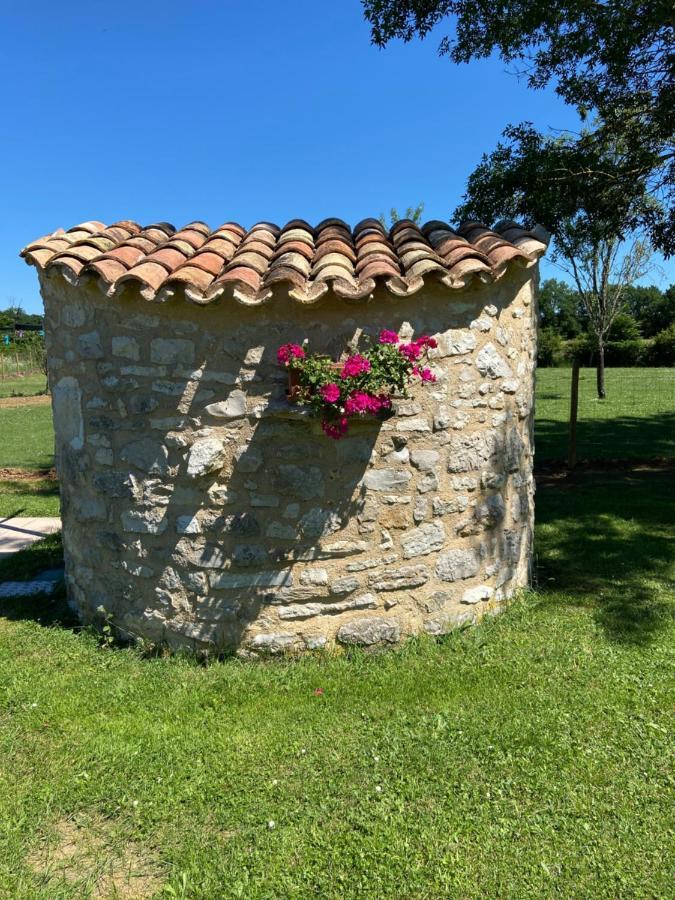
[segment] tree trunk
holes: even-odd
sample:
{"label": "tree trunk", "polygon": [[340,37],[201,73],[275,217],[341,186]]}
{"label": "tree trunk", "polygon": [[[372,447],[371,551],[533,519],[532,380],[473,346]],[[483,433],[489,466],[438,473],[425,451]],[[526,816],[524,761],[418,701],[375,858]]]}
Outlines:
{"label": "tree trunk", "polygon": [[605,399],[606,395],[605,386],[605,373],[604,350],[604,343],[599,340],[597,348],[596,379],[598,399]]}
{"label": "tree trunk", "polygon": [[579,384],[580,362],[576,355],[573,361],[570,402],[569,436],[568,449],[568,468],[571,470],[575,469],[577,456],[577,429],[578,407],[578,394]]}

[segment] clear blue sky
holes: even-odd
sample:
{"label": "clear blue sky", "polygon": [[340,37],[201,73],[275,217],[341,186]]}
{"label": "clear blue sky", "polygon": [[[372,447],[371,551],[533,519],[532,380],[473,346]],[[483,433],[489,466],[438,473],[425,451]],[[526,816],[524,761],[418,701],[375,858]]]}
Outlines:
{"label": "clear blue sky", "polygon": [[[437,40],[393,45],[382,51],[372,47],[359,0],[287,0],[283,3],[266,0],[161,0],[58,3],[36,0],[30,4],[0,3],[0,94],[4,128],[0,149],[0,308],[12,300],[35,312],[41,308],[35,273],[16,257],[21,246],[48,231],[89,219],[185,222],[200,218],[215,226],[230,218],[248,226],[262,218],[282,223],[296,216],[315,222],[331,214],[351,221],[425,201],[425,217],[447,219],[462,196],[466,178],[484,151],[492,149],[506,123],[530,119],[541,126],[575,127],[575,115],[550,92],[531,92],[495,59],[458,68],[436,54]],[[668,283],[675,280],[673,261],[647,280]],[[559,274],[548,265],[544,275]]]}

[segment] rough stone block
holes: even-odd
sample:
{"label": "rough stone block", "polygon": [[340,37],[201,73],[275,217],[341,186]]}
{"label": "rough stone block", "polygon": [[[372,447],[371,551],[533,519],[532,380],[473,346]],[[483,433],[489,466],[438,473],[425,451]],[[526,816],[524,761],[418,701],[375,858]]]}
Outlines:
{"label": "rough stone block", "polygon": [[376,591],[395,591],[418,587],[426,583],[430,576],[428,569],[422,565],[412,565],[370,574],[368,581],[369,586]]}
{"label": "rough stone block", "polygon": [[400,639],[400,627],[398,623],[387,618],[381,617],[366,617],[355,619],[341,626],[337,634],[337,640],[343,644],[367,646],[383,643],[397,643]]}
{"label": "rough stone block", "polygon": [[194,362],[195,351],[194,342],[190,340],[178,338],[163,338],[157,337],[152,339],[150,346],[150,353],[151,361],[158,364],[174,364],[189,365]]}
{"label": "rough stone block", "polygon": [[112,352],[113,356],[131,359],[138,362],[140,356],[140,349],[138,341],[134,337],[123,335],[121,336],[113,336],[112,341]]}
{"label": "rough stone block", "polygon": [[225,462],[226,456],[225,450],[222,440],[215,438],[204,438],[194,442],[190,449],[188,458],[187,475],[192,478],[197,478],[220,470]]}
{"label": "rough stone block", "polygon": [[404,559],[409,559],[417,556],[426,555],[442,549],[445,541],[445,533],[443,525],[439,520],[421,525],[401,535],[401,545]]}
{"label": "rough stone block", "polygon": [[158,441],[148,438],[143,438],[125,445],[121,453],[121,459],[150,474],[166,474],[168,470],[168,452],[165,446]]}
{"label": "rough stone block", "polygon": [[375,469],[367,472],[363,479],[363,484],[367,489],[378,492],[391,491],[401,491],[407,486],[411,478],[411,474],[404,470],[389,468],[383,469]]}
{"label": "rough stone block", "polygon": [[461,549],[457,548],[445,552],[438,558],[436,566],[436,574],[439,579],[450,582],[475,576],[478,572],[480,567],[480,559],[478,553],[475,549]]}

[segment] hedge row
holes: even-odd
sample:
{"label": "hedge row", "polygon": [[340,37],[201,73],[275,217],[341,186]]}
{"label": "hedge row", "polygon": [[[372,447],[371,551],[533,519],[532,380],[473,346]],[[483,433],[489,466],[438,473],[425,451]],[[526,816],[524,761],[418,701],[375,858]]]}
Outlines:
{"label": "hedge row", "polygon": [[[605,347],[605,366],[610,367],[669,367],[675,365],[675,322],[651,339],[636,339],[608,342]],[[573,357],[579,357],[586,366],[594,366],[596,361],[596,352],[593,339],[589,334],[570,340],[564,340],[553,328],[543,328],[539,335],[538,363],[539,367],[555,367],[571,363]]]}

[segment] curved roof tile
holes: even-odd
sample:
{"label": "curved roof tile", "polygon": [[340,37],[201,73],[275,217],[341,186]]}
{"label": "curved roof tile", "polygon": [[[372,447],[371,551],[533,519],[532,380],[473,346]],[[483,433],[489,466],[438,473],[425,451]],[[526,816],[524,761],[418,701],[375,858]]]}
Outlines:
{"label": "curved roof tile", "polygon": [[237,223],[227,222],[212,231],[205,222],[193,221],[178,229],[164,221],[143,227],[128,219],[108,225],[94,220],[41,237],[24,247],[20,255],[41,271],[57,270],[74,285],[84,278],[96,278],[105,294],[112,295],[133,283],[146,300],[167,299],[180,287],[188,299],[204,305],[226,295],[251,306],[270,300],[279,285],[284,285],[293,299],[306,304],[315,302],[330,291],[346,300],[360,300],[370,296],[379,283],[395,297],[417,293],[428,280],[454,290],[468,286],[472,281],[491,282],[501,277],[512,265],[531,266],[545,253],[548,237],[542,229],[525,230],[512,221],[499,222],[492,230],[482,223],[466,222],[456,229],[437,219],[420,226],[409,220],[400,220],[387,231],[377,218],[365,218],[352,228],[340,218],[327,218],[314,227],[303,219],[294,219],[281,226],[262,220],[247,230]]}

